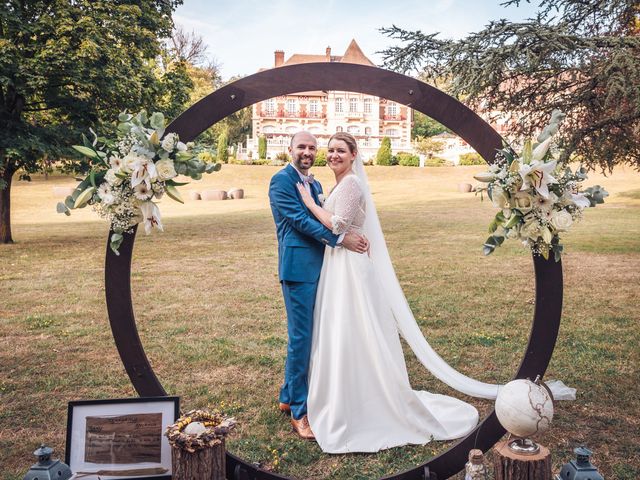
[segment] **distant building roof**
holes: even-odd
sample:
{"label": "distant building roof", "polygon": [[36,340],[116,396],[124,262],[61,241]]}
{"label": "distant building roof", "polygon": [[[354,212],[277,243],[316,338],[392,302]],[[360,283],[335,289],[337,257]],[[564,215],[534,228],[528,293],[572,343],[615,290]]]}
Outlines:
{"label": "distant building roof", "polygon": [[276,67],[298,64],[318,62],[332,62],[351,63],[372,66],[376,65],[368,59],[354,39],[352,39],[343,56],[339,56],[331,55],[331,48],[327,47],[325,55],[311,54],[306,54],[294,53],[285,61],[281,63],[278,60],[278,54],[283,51],[276,51]]}

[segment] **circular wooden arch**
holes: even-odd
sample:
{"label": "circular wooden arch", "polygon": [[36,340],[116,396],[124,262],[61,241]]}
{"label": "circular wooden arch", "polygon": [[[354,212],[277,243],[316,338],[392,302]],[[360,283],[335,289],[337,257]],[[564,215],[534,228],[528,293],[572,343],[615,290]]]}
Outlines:
{"label": "circular wooden arch", "polygon": [[[178,133],[182,141],[191,141],[212,125],[238,110],[264,100],[286,94],[309,91],[330,90],[358,92],[385,98],[406,105],[427,115],[450,129],[465,140],[489,163],[493,163],[496,150],[502,147],[502,139],[498,133],[466,106],[439,90],[413,78],[375,67],[337,63],[309,63],[271,69],[243,78],[216,91],[189,108],[167,127],[167,132]],[[133,385],[140,396],[165,396],[166,392],[157,378],[146,356],[138,334],[132,305],[130,280],[132,255],[136,229],[131,233],[126,235],[117,255],[112,252],[107,242],[105,270],[106,301],[112,333],[122,361]],[[563,291],[561,263],[533,256],[536,298],[533,321],[528,344],[514,378],[534,378],[538,375],[543,376],[553,353],[560,323]],[[448,478],[463,469],[470,449],[477,447],[487,452],[505,433],[493,411],[469,434],[446,451],[422,465],[385,478],[397,480],[423,480],[434,474],[440,479]],[[264,470],[227,452],[227,479],[282,479],[287,478]]]}

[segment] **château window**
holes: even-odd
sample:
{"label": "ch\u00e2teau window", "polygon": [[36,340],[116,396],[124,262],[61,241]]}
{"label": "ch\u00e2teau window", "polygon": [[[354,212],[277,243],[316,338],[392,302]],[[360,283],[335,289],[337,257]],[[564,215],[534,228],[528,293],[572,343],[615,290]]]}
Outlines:
{"label": "ch\u00e2teau window", "polygon": [[296,103],[294,99],[287,99],[286,104],[286,109],[287,113],[292,114],[294,114],[296,111]]}
{"label": "ch\u00e2teau window", "polygon": [[395,103],[390,103],[387,108],[387,111],[388,115],[392,116],[396,116],[397,114],[397,104]]}
{"label": "ch\u00e2teau window", "polygon": [[316,115],[318,111],[318,101],[316,100],[310,100],[309,103],[309,112],[311,116],[316,116]]}
{"label": "ch\u00e2teau window", "polygon": [[273,99],[269,99],[264,102],[265,112],[265,113],[269,115],[273,115],[275,112],[275,100]]}
{"label": "ch\u00e2teau window", "polygon": [[336,132],[343,132],[343,127],[341,126],[337,126],[336,128]]}
{"label": "ch\u00e2teau window", "polygon": [[338,98],[335,99],[335,112],[339,114],[343,113],[344,111],[343,102],[343,98],[338,97]]}
{"label": "ch\u00e2teau window", "polygon": [[354,126],[350,126],[347,128],[347,132],[353,135],[356,135],[360,133],[360,127],[353,125]]}
{"label": "ch\u00e2teau window", "polygon": [[367,114],[372,112],[372,99],[370,98],[365,98],[364,101],[364,113],[368,113]]}
{"label": "ch\u00e2teau window", "polygon": [[385,130],[385,135],[391,137],[397,137],[398,135],[398,130],[396,129],[390,128]]}
{"label": "ch\u00e2teau window", "polygon": [[357,113],[358,109],[358,99],[353,97],[349,99],[349,112],[352,113]]}
{"label": "ch\u00e2teau window", "polygon": [[365,127],[365,135],[371,135],[371,131],[372,131],[370,127]]}

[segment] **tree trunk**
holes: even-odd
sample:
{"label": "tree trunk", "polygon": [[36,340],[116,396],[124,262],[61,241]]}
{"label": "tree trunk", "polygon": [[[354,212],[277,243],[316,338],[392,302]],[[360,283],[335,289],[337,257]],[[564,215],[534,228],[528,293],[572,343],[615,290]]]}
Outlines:
{"label": "tree trunk", "polygon": [[2,172],[1,178],[5,183],[5,187],[0,189],[0,244],[4,244],[13,243],[11,231],[10,212],[10,197],[12,177],[16,170],[11,165],[7,165]]}
{"label": "tree trunk", "polygon": [[225,449],[225,443],[223,439],[222,443],[211,448],[207,448],[191,453],[176,447],[172,447],[172,463],[173,467],[172,480],[225,480],[226,476]]}
{"label": "tree trunk", "polygon": [[540,444],[540,451],[534,455],[524,455],[513,452],[508,447],[508,441],[500,441],[494,448],[493,459],[495,480],[548,480],[552,478],[551,465],[551,458],[549,449]]}

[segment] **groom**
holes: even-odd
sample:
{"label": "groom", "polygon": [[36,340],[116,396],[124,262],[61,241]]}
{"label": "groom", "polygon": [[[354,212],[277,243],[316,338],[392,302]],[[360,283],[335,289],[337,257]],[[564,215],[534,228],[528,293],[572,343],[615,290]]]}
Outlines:
{"label": "groom", "polygon": [[317,141],[310,132],[302,131],[293,135],[289,148],[291,163],[272,177],[269,189],[270,204],[277,231],[279,264],[278,269],[287,314],[288,342],[284,383],[279,394],[280,410],[291,414],[291,423],[296,433],[302,438],[312,440],[314,436],[307,419],[307,401],[308,387],[307,376],[310,356],[315,298],[326,244],[332,247],[341,246],[355,252],[364,253],[369,245],[364,237],[351,233],[339,236],[334,234],[314,218],[301,199],[295,184],[302,183],[318,205],[322,188],[309,172],[314,163],[317,151]]}

